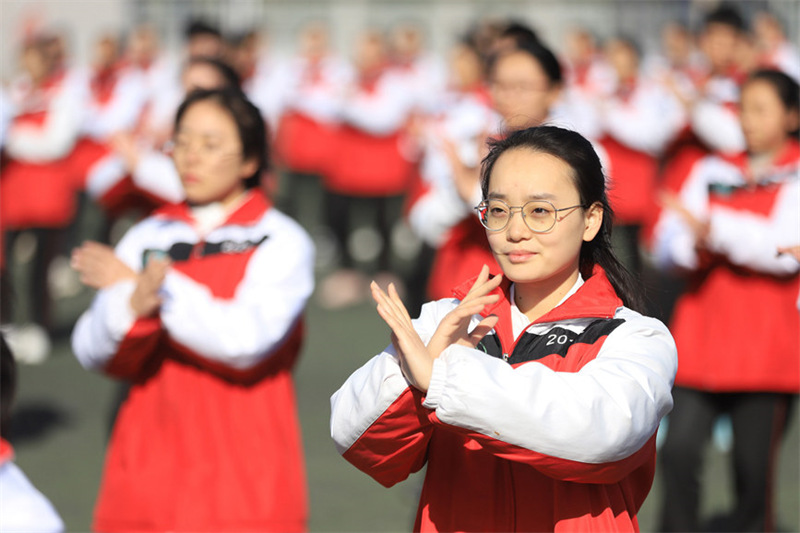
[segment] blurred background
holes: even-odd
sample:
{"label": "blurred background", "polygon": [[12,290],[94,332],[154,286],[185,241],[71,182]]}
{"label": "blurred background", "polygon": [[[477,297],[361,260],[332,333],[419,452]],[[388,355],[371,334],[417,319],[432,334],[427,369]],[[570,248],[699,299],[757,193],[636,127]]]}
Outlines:
{"label": "blurred background", "polygon": [[[332,53],[351,61],[358,36],[368,29],[387,31],[401,24],[414,26],[421,33],[421,49],[444,64],[457,40],[478,25],[512,20],[528,26],[561,57],[569,54],[568,38],[576,27],[587,29],[598,43],[622,34],[638,42],[643,58],[663,53],[663,27],[674,20],[690,28],[698,28],[707,12],[720,4],[713,0],[594,0],[590,1],[392,0],[144,0],[62,1],[0,0],[0,80],[6,86],[21,73],[20,53],[23,42],[44,29],[60,38],[65,62],[76,68],[89,66],[97,57],[98,43],[111,35],[123,42],[135,28],[146,25],[155,31],[158,57],[179,63],[185,52],[187,25],[199,19],[238,39],[252,31],[259,33],[257,53],[279,62],[298,52],[300,31],[312,22],[326,25]],[[38,346],[43,354],[19,365],[19,384],[10,439],[15,449],[17,463],[59,511],[69,531],[88,531],[102,469],[104,452],[119,396],[118,387],[106,377],[82,370],[70,351],[69,334],[78,316],[89,304],[94,292],[76,284],[65,259],[68,250],[44,278],[30,266],[36,239],[21,239],[5,260],[14,277],[13,292],[24,293],[31,286],[49,284],[54,291],[48,335]],[[318,294],[309,302],[307,338],[296,374],[298,401],[303,431],[311,506],[311,531],[407,531],[412,527],[422,475],[418,475],[391,489],[384,489],[339,457],[328,434],[329,398],[350,373],[385,346],[389,333],[370,303],[361,298],[339,305]],[[778,527],[783,531],[800,531],[800,414],[795,407],[780,453],[777,484]],[[733,480],[729,465],[731,430],[722,420],[708,448],[704,476],[702,514],[708,518],[729,508],[733,501]],[[330,240],[319,234],[319,199],[312,194],[299,196],[291,209],[317,240],[319,291],[336,266]],[[787,40],[797,44],[800,27],[800,0],[751,0],[734,3],[746,19],[768,10],[780,21]],[[104,210],[84,199],[80,204],[70,243],[89,237],[114,241],[134,219],[119,219],[121,227],[108,228]],[[397,267],[411,284],[420,246],[411,233],[401,233]],[[659,277],[653,313],[667,322],[671,304],[680,285]],[[660,489],[658,472],[654,488],[639,517],[643,531],[656,529]],[[26,317],[31,313],[24,298],[14,301],[14,317]],[[422,293],[422,287],[408,286],[409,292]]]}

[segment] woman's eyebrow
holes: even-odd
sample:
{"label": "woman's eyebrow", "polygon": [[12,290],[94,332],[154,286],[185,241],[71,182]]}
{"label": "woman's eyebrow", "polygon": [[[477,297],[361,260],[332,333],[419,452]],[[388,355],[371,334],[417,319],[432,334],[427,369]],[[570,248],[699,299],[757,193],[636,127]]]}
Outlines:
{"label": "woman's eyebrow", "polygon": [[[549,193],[535,193],[527,196],[526,199],[529,200],[554,200],[557,198],[556,195]],[[490,192],[487,194],[487,198],[504,200],[507,199],[507,195],[502,193]]]}

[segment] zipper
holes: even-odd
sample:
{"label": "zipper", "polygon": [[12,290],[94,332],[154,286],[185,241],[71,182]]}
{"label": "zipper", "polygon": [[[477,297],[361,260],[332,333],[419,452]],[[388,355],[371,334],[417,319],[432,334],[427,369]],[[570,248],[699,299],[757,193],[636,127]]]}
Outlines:
{"label": "zipper", "polygon": [[508,362],[509,356],[509,354],[507,353],[503,353],[502,355],[502,359],[504,362]]}

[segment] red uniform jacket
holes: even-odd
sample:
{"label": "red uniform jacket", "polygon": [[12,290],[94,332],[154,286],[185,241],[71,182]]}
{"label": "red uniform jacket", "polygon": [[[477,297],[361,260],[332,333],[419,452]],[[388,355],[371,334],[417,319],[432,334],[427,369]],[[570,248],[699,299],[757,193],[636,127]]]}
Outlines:
{"label": "red uniform jacket", "polygon": [[101,290],[90,308],[80,319],[73,334],[73,350],[83,365],[132,382],[129,396],[121,407],[109,446],[93,527],[97,531],[302,531],[306,527],[307,501],[302,448],[291,372],[302,342],[302,310],[313,286],[313,253],[309,237],[293,221],[268,205],[261,194],[253,192],[225,223],[202,238],[194,231],[186,205],[167,207],[134,227],[119,244],[117,254],[132,267],[150,254],[169,255],[174,264],[162,287],[164,302],[157,317],[135,319],[126,308],[133,287],[126,282]]}
{"label": "red uniform jacket", "polygon": [[[484,312],[499,315],[498,326],[473,349],[453,344],[436,360],[427,397],[407,384],[391,347],[354,373],[332,398],[332,434],[343,457],[387,487],[428,465],[414,531],[637,531],[636,515],[650,488],[655,469],[655,433],[660,419],[672,406],[670,391],[676,364],[675,345],[662,323],[624,308],[600,268],[591,278],[576,286],[566,300],[513,338],[508,284],[501,289],[502,299]],[[455,299],[428,303],[413,325],[426,343],[442,318],[458,303]],[[457,292],[463,296],[469,283]]]}

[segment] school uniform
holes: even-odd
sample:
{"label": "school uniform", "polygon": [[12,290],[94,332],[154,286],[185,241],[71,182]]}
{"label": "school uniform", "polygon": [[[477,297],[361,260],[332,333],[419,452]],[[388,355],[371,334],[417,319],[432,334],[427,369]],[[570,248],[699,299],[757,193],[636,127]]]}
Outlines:
{"label": "school uniform", "polygon": [[745,179],[751,172],[746,154],[708,156],[697,161],[679,186],[673,186],[683,204],[697,219],[710,221],[706,250],[697,252],[694,235],[678,214],[664,209],[654,229],[653,256],[661,267],[687,272],[687,286],[675,305],[671,326],[681,359],[676,381],[676,408],[672,415],[663,457],[672,467],[665,468],[669,499],[665,505],[665,526],[669,531],[697,527],[698,499],[697,473],[700,466],[700,455],[716,415],[730,413],[735,427],[734,460],[739,490],[731,528],[771,528],[771,474],[783,429],[789,395],[800,392],[800,320],[796,303],[800,289],[800,265],[792,257],[775,255],[778,247],[800,243],[800,172],[800,145],[791,139],[769,169],[756,175],[755,184]]}
{"label": "school uniform", "polygon": [[[663,323],[625,308],[599,267],[589,279],[579,279],[562,303],[531,324],[513,303],[513,287],[506,282],[497,291],[502,298],[483,312],[499,316],[498,326],[473,349],[456,345],[446,348],[435,361],[430,386],[426,395],[411,387],[402,374],[398,357],[391,346],[350,376],[332,398],[331,432],[337,448],[344,458],[385,486],[391,486],[427,465],[414,531],[637,531],[636,515],[650,488],[655,470],[655,434],[660,420],[672,407],[670,392],[677,361],[673,340]],[[413,325],[426,343],[444,316],[459,304],[456,298],[427,303]],[[455,297],[464,298],[470,284],[459,286]],[[472,327],[483,317],[473,316]]]}
{"label": "school uniform", "polygon": [[74,72],[62,70],[52,75],[40,86],[36,87],[26,78],[18,78],[9,89],[9,96],[16,114],[11,120],[5,139],[5,156],[0,183],[0,220],[4,230],[38,227],[47,228],[62,228],[68,225],[75,213],[75,180],[70,158],[78,138],[83,119],[87,95],[84,80]]}
{"label": "school uniform", "polygon": [[339,124],[325,177],[325,185],[328,190],[341,195],[364,197],[381,197],[402,195],[407,191],[412,174],[415,154],[406,143],[405,129],[415,105],[414,95],[403,76],[390,67],[355,81],[350,88],[350,92],[340,101],[337,115]]}
{"label": "school uniform", "polygon": [[313,288],[313,247],[307,234],[291,219],[274,209],[260,192],[250,190],[235,209],[220,216],[217,204],[191,209],[185,204],[164,207],[129,231],[117,247],[117,256],[138,272],[150,254],[169,257],[173,264],[161,287],[163,302],[156,316],[135,318],[128,304],[136,281],[123,281],[99,291],[91,306],[77,322],[72,338],[73,351],[83,366],[131,382],[130,393],[120,409],[109,445],[92,528],[98,531],[304,531],[307,519],[307,493],[292,370],[302,344],[302,311]]}
{"label": "school uniform", "polygon": [[79,181],[78,187],[85,190],[111,217],[117,217],[129,210],[137,209],[147,213],[166,202],[154,194],[141,190],[134,184],[124,159],[112,150],[111,137],[116,133],[134,131],[141,123],[148,104],[148,88],[146,74],[140,69],[123,61],[104,70],[91,73],[88,78],[90,93],[86,118],[82,128],[82,135],[77,144],[73,158],[74,171]]}
{"label": "school uniform", "polygon": [[619,82],[615,90],[603,100],[601,112],[602,134],[598,141],[604,149],[608,159],[607,172],[610,178],[609,197],[617,222],[624,225],[640,225],[652,212],[655,207],[654,197],[659,158],[664,149],[679,131],[684,121],[681,105],[654,81],[641,76],[627,82]]}
{"label": "school uniform", "polygon": [[692,132],[711,152],[736,153],[745,150],[745,142],[739,119],[738,108],[741,84],[744,76],[740,72],[732,71],[728,73],[712,75],[706,79],[702,87],[702,93],[691,108],[689,119]]}
{"label": "school uniform", "polygon": [[315,61],[299,58],[290,61],[287,67],[287,98],[283,106],[274,148],[280,164],[292,172],[319,175],[324,175],[328,168],[334,137],[334,128],[338,120],[338,113],[340,106],[341,93],[351,78],[352,72],[347,64],[335,57],[328,57]]}
{"label": "school uniform", "polygon": [[393,227],[401,215],[403,198],[408,191],[414,178],[417,153],[405,130],[415,105],[413,94],[400,75],[392,69],[386,68],[355,80],[339,103],[338,120],[324,176],[326,219],[342,252],[342,267],[354,268],[356,260],[348,246],[354,213],[368,212],[378,232],[382,243],[378,255],[378,270],[391,269],[390,246]]}

